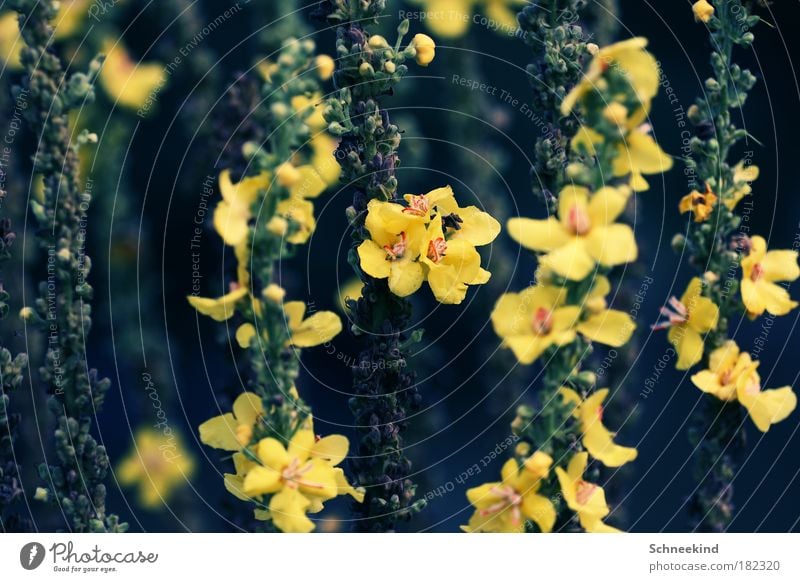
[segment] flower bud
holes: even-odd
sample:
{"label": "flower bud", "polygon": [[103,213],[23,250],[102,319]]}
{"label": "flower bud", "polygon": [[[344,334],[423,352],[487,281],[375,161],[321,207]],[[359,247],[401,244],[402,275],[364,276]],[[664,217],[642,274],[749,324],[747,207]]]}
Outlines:
{"label": "flower bud", "polygon": [[369,47],[373,49],[377,49],[388,48],[390,45],[384,37],[380,35],[372,35],[369,39],[368,43]]}
{"label": "flower bud", "polygon": [[415,35],[412,40],[411,45],[415,50],[415,61],[421,66],[426,67],[434,60],[435,54],[435,43],[432,38],[427,35],[419,33]]}
{"label": "flower bud", "polygon": [[321,54],[316,57],[316,64],[317,72],[321,80],[326,81],[331,78],[335,69],[335,62],[329,55]]}
{"label": "flower bud", "polygon": [[692,9],[696,21],[706,23],[711,19],[715,11],[714,7],[706,0],[699,0],[693,4]]}
{"label": "flower bud", "polygon": [[289,226],[288,221],[284,218],[279,216],[275,216],[270,219],[266,226],[267,230],[271,233],[277,236],[282,237],[286,235],[288,231]]}
{"label": "flower bud", "polygon": [[284,162],[277,168],[276,173],[277,182],[283,187],[290,188],[297,184],[301,179],[302,177],[298,169],[289,162]]}
{"label": "flower bud", "polygon": [[275,283],[271,283],[261,292],[264,298],[276,304],[280,304],[283,300],[286,293],[284,289]]}

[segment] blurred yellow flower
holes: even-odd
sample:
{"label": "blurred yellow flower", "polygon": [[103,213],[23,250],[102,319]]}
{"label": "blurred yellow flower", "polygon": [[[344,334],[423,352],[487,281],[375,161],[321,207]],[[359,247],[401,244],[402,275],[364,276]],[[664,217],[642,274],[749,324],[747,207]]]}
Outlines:
{"label": "blurred yellow flower", "polygon": [[658,66],[656,60],[645,48],[648,42],[644,37],[636,37],[601,48],[594,56],[582,79],[567,95],[562,102],[561,109],[563,115],[568,115],[579,101],[590,92],[597,90],[600,79],[610,70],[618,71],[620,77],[624,77],[634,91],[638,101],[643,108],[647,109],[652,99],[657,93],[659,82]]}
{"label": "blurred yellow flower", "polygon": [[693,375],[692,382],[701,390],[725,401],[739,401],[746,409],[759,430],[766,433],[772,424],[776,424],[789,416],[796,407],[797,398],[790,386],[762,391],[758,369],[759,362],[753,361],[749,353],[741,352],[735,341],[729,340],[710,354],[708,368]]}
{"label": "blurred yellow flower", "polygon": [[[4,61],[10,69],[15,70],[21,68],[20,55],[24,42],[21,37],[19,29],[18,14],[14,11],[0,11],[0,61]],[[90,4],[92,0],[60,0],[57,14],[51,22],[54,29],[54,39],[59,40],[69,38],[78,32],[84,20]]]}
{"label": "blurred yellow flower", "polygon": [[638,453],[635,448],[621,446],[615,443],[613,439],[614,435],[602,424],[603,410],[603,402],[610,391],[606,388],[597,390],[584,400],[577,392],[564,386],[560,392],[566,402],[575,406],[573,414],[579,421],[582,435],[582,443],[590,455],[608,467],[618,467],[636,459]]}
{"label": "blurred yellow flower", "polygon": [[694,217],[694,221],[698,223],[706,221],[712,212],[718,198],[706,184],[706,191],[702,193],[696,190],[694,190],[682,198],[679,203],[679,210],[681,214],[689,212],[693,213]]}
{"label": "blurred yellow flower", "polygon": [[525,248],[547,254],[540,259],[542,266],[568,279],[578,281],[587,277],[594,269],[597,263],[609,267],[624,264],[637,259],[638,250],[631,226],[614,222],[625,208],[630,192],[627,188],[603,187],[590,198],[588,188],[570,185],[561,190],[558,202],[558,218],[551,217],[544,220],[521,218],[511,218],[507,225],[510,236]]}
{"label": "blurred yellow flower", "polygon": [[750,240],[750,252],[741,262],[742,271],[741,292],[743,302],[751,318],[761,315],[766,311],[775,316],[785,315],[797,306],[797,302],[792,300],[787,290],[777,283],[795,281],[800,275],[798,264],[798,251],[780,250],[768,251],[765,239],[760,236],[752,236]]}
{"label": "blurred yellow flower", "polygon": [[199,426],[200,441],[211,447],[229,451],[237,451],[249,445],[253,435],[255,426],[264,412],[261,399],[257,394],[246,392],[237,397],[233,404],[232,411],[208,420]]}
{"label": "blurred yellow flower", "polygon": [[185,448],[180,438],[174,431],[168,437],[162,432],[147,428],[138,429],[135,436],[134,449],[120,464],[117,469],[117,474],[120,484],[127,486],[134,486],[138,488],[139,503],[145,508],[155,508],[168,502],[173,493],[190,478],[194,468],[194,461]]}
{"label": "blurred yellow flower", "polygon": [[219,186],[222,199],[215,208],[213,218],[214,227],[225,243],[231,246],[236,246],[245,242],[249,231],[249,223],[252,217],[252,207],[258,196],[259,191],[267,188],[270,182],[269,174],[264,173],[251,177],[246,177],[236,184],[232,183],[229,170],[223,170],[219,178]]}
{"label": "blurred yellow flower", "polygon": [[328,342],[342,330],[341,319],[335,313],[328,311],[320,311],[312,314],[308,318],[304,318],[306,307],[305,303],[301,301],[292,301],[284,304],[284,312],[286,316],[286,323],[290,336],[286,344],[301,348],[316,346]]}
{"label": "blurred yellow flower", "polygon": [[[519,28],[516,19],[516,12],[527,4],[529,0],[412,0],[414,4],[422,5],[425,10],[425,25],[438,37],[449,39],[457,38],[464,35],[472,23],[479,23],[501,34],[511,34]],[[479,5],[483,5],[484,18],[476,15]]]}
{"label": "blurred yellow flower", "polygon": [[281,531],[289,533],[308,533],[316,527],[306,515],[310,510],[321,508],[321,503],[342,494],[351,492],[340,489],[341,480],[335,467],[346,457],[349,446],[348,440],[340,435],[333,435],[316,440],[312,430],[299,430],[292,438],[287,447],[274,438],[264,438],[258,444],[254,453],[258,462],[251,462],[242,468],[244,472],[241,493],[248,497],[258,498],[264,495],[270,495],[268,516]]}
{"label": "blurred yellow flower", "polygon": [[146,105],[156,91],[160,89],[166,81],[166,75],[164,67],[158,63],[147,63],[135,62],[130,56],[121,39],[108,38],[102,42],[102,51],[105,55],[105,59],[99,78],[101,84],[112,100],[124,107],[135,109],[139,109]]}
{"label": "blurred yellow flower", "polygon": [[702,281],[695,277],[690,282],[681,299],[671,297],[669,301],[670,308],[662,307],[660,312],[667,320],[652,326],[654,330],[669,329],[668,340],[676,349],[678,356],[676,366],[677,370],[686,370],[699,362],[702,357],[704,348],[704,337],[700,334],[705,334],[716,328],[719,317],[719,308],[711,299],[702,296]]}
{"label": "blurred yellow flower", "polygon": [[248,288],[237,285],[228,293],[218,298],[208,298],[192,295],[187,296],[189,303],[200,313],[209,317],[219,322],[229,320],[236,312],[236,308],[240,301],[248,296]]}
{"label": "blurred yellow flower", "polygon": [[536,523],[542,533],[551,532],[556,520],[556,511],[549,498],[538,493],[542,479],[547,477],[552,461],[551,456],[537,450],[532,456],[525,460],[521,467],[514,458],[507,461],[501,469],[502,482],[492,482],[467,490],[467,499],[476,508],[467,526],[462,526],[463,530],[469,532],[519,533],[525,532],[525,519],[530,520]]}
{"label": "blurred yellow flower", "polygon": [[18,21],[18,14],[14,11],[5,11],[0,14],[0,59],[12,70],[18,70],[21,66],[20,57],[24,42],[20,36]]}
{"label": "blurred yellow flower", "polygon": [[560,467],[556,467],[555,471],[559,481],[563,497],[569,508],[576,512],[583,528],[590,533],[611,533],[620,532],[615,528],[609,526],[602,521],[610,511],[606,502],[603,488],[598,485],[582,480],[588,461],[588,452],[578,452],[573,456],[568,465],[567,472]]}
{"label": "blurred yellow flower", "polygon": [[699,0],[692,5],[692,10],[696,21],[707,23],[712,17],[715,11],[714,7],[706,0]]}
{"label": "blurred yellow flower", "polygon": [[734,168],[732,197],[724,199],[724,203],[732,211],[744,197],[752,193],[752,189],[751,183],[759,177],[760,170],[755,164],[746,164],[742,159]]}

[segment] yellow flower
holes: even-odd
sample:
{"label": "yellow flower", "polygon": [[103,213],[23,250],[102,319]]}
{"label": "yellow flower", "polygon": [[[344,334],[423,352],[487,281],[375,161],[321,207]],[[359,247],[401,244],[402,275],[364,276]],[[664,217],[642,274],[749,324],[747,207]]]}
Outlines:
{"label": "yellow flower", "polygon": [[492,322],[495,332],[503,341],[503,345],[511,349],[521,364],[529,364],[536,360],[545,350],[552,346],[562,346],[573,342],[576,335],[575,326],[580,315],[580,306],[563,306],[563,291],[554,287],[532,286],[519,293],[506,293],[499,298],[491,314]]}
{"label": "yellow flower", "polygon": [[252,217],[252,207],[258,196],[259,191],[268,187],[270,180],[268,174],[264,173],[251,177],[246,177],[236,184],[232,183],[229,170],[225,170],[220,173],[219,184],[222,199],[217,205],[214,212],[213,221],[216,230],[226,243],[231,246],[236,246],[246,241],[249,230],[249,222]]}
{"label": "yellow flower", "polygon": [[[622,177],[630,175],[630,186],[634,191],[641,192],[649,189],[649,185],[644,175],[664,173],[673,167],[673,159],[665,153],[650,134],[651,126],[642,122],[647,112],[643,109],[639,109],[637,113],[629,119],[622,135],[622,139],[616,147],[617,151],[612,164],[614,177]],[[572,147],[577,151],[584,149],[586,153],[592,155],[596,155],[596,145],[602,143],[603,139],[601,135],[591,128],[583,126],[572,140]]]}
{"label": "yellow flower", "polygon": [[269,503],[269,516],[278,528],[287,533],[306,533],[314,530],[314,525],[305,513],[340,494],[340,482],[335,466],[342,462],[346,456],[349,446],[347,439],[339,434],[316,440],[312,430],[299,430],[292,438],[287,447],[274,438],[265,438],[259,442],[255,451],[258,462],[247,468],[242,484],[242,493],[250,498],[271,495]]}
{"label": "yellow flower", "polygon": [[737,399],[747,410],[750,417],[760,431],[767,432],[772,424],[780,422],[788,417],[795,410],[797,403],[797,398],[790,386],[766,390],[762,390],[761,386],[760,377],[757,371],[758,362],[753,362],[748,369],[744,370],[738,378],[736,384]]}
{"label": "yellow flower", "polygon": [[556,518],[556,511],[551,501],[545,496],[538,494],[542,479],[546,478],[552,463],[552,457],[538,450],[519,467],[515,459],[508,460],[501,469],[502,482],[492,482],[467,490],[467,498],[476,509],[467,526],[462,526],[463,530],[469,532],[524,533],[526,519],[535,522],[541,531],[545,533],[552,531]]}
{"label": "yellow flower", "polygon": [[228,320],[235,314],[237,305],[248,295],[248,288],[237,285],[228,293],[218,298],[208,298],[191,295],[187,297],[190,304],[199,312],[219,322]]}
{"label": "yellow flower", "polygon": [[606,502],[603,488],[598,485],[584,481],[583,474],[588,462],[588,452],[579,452],[574,455],[568,465],[567,472],[560,467],[556,467],[555,471],[559,481],[563,497],[569,508],[577,513],[582,526],[588,533],[610,533],[620,531],[603,523],[602,519],[607,516],[610,511]]}
{"label": "yellow flower", "polygon": [[724,202],[729,209],[733,210],[744,196],[751,194],[752,190],[751,183],[758,178],[760,172],[758,166],[751,164],[745,165],[744,159],[734,167],[732,198],[725,198]]}
{"label": "yellow flower", "polygon": [[566,403],[575,405],[573,415],[579,420],[582,434],[582,443],[590,455],[608,467],[618,467],[637,458],[638,453],[635,448],[620,446],[613,441],[613,434],[602,424],[603,408],[602,404],[610,391],[606,388],[598,390],[593,393],[585,400],[574,390],[564,387],[560,392]]}
{"label": "yellow flower", "polygon": [[321,80],[326,81],[332,77],[335,69],[335,62],[331,56],[323,54],[321,54],[316,57],[315,63],[317,70],[317,72]]}
{"label": "yellow flower", "polygon": [[788,291],[776,283],[795,281],[800,275],[800,268],[798,268],[798,255],[797,251],[783,250],[768,251],[765,239],[760,236],[755,236],[750,239],[750,252],[741,262],[742,272],[741,293],[744,304],[751,318],[761,315],[766,311],[773,315],[780,316],[788,313],[799,304],[791,299]]}
{"label": "yellow flower", "polygon": [[590,340],[613,347],[620,347],[627,343],[635,329],[636,325],[629,314],[618,310],[608,309],[605,297],[612,289],[609,280],[603,276],[598,276],[595,281],[583,304],[586,314],[576,326],[577,331]]}
{"label": "yellow flower", "polygon": [[797,399],[790,386],[767,390],[761,390],[760,376],[757,371],[759,362],[753,361],[749,353],[741,352],[735,341],[729,340],[722,346],[712,352],[709,358],[709,368],[692,376],[692,382],[701,390],[725,401],[739,401],[747,410],[752,420],[761,432],[767,432],[771,425],[780,422],[789,416],[796,407]]}
{"label": "yellow flower", "polygon": [[408,296],[418,290],[424,279],[424,269],[418,260],[419,252],[425,233],[425,225],[421,218],[403,211],[404,207],[398,204],[372,200],[368,203],[368,212],[365,225],[372,239],[361,242],[358,248],[361,269],[370,276],[379,279],[388,278],[389,289],[396,295],[402,297]]}
{"label": "yellow flower", "polygon": [[611,69],[617,70],[629,83],[643,107],[648,107],[651,100],[657,93],[659,82],[658,66],[655,59],[645,48],[647,44],[647,38],[637,37],[610,45],[599,50],[592,60],[582,79],[562,101],[561,110],[563,115],[568,115],[579,101],[587,94],[597,89],[598,81]]}
{"label": "yellow flower", "polygon": [[169,436],[149,428],[143,428],[138,430],[135,436],[134,449],[120,464],[117,469],[117,477],[123,486],[137,486],[140,503],[143,507],[155,508],[167,502],[176,489],[187,482],[194,469],[194,461],[185,449],[179,436],[173,432]]}
{"label": "yellow flower", "polygon": [[21,68],[20,56],[24,43],[19,33],[18,14],[14,11],[6,11],[0,14],[0,60],[4,62],[9,69],[13,70],[17,70]]}
{"label": "yellow flower", "polygon": [[413,0],[414,3],[424,5],[426,26],[438,37],[449,39],[457,38],[463,35],[469,27],[474,6],[479,0]]}
{"label": "yellow flower", "polygon": [[682,198],[679,203],[679,209],[680,213],[692,212],[694,215],[694,221],[698,223],[706,221],[710,215],[717,201],[717,196],[713,193],[707,184],[705,193],[694,190]]}
{"label": "yellow flower", "polygon": [[630,226],[613,222],[623,212],[630,192],[627,188],[606,187],[599,190],[589,200],[589,192],[587,188],[571,185],[564,188],[559,195],[558,219],[553,217],[543,220],[520,218],[511,218],[507,226],[510,236],[525,248],[547,253],[540,261],[544,267],[568,279],[578,281],[587,277],[594,269],[596,263],[609,267],[624,264],[636,259],[638,252],[633,232]]}
{"label": "yellow flower", "polygon": [[314,93],[310,96],[300,95],[291,98],[291,104],[296,113],[302,116],[312,133],[309,145],[312,151],[310,163],[326,186],[332,186],[338,183],[341,172],[341,168],[334,155],[338,141],[327,133],[327,125],[320,105],[323,96],[319,93]]}
{"label": "yellow flower", "polygon": [[136,109],[143,107],[148,101],[153,93],[162,87],[166,80],[166,75],[163,65],[156,63],[137,63],[132,60],[121,40],[116,40],[109,38],[102,42],[102,52],[106,55],[100,75],[100,83],[113,101],[125,107]]}
{"label": "yellow flower", "polygon": [[290,336],[286,344],[302,348],[316,346],[328,342],[342,330],[342,324],[338,315],[329,311],[319,311],[304,319],[306,307],[305,303],[301,301],[292,301],[284,304],[284,312],[286,316],[286,323]]}
{"label": "yellow flower", "polygon": [[714,7],[706,0],[699,0],[693,4],[692,9],[696,21],[707,23],[712,17],[715,11]]}
{"label": "yellow flower", "polygon": [[[10,69],[15,70],[21,68],[20,55],[24,43],[19,32],[18,15],[15,11],[3,11],[0,15],[0,60],[5,62]],[[92,0],[60,0],[57,14],[51,23],[54,28],[54,39],[61,40],[71,37],[80,29]]]}
{"label": "yellow flower", "polygon": [[447,186],[421,195],[405,195],[406,205],[375,200],[369,202],[366,224],[371,240],[364,241],[358,248],[361,267],[368,275],[379,279],[388,278],[390,291],[402,298],[416,292],[427,277],[438,300],[444,303],[458,303],[462,301],[468,284],[479,284],[487,281],[490,273],[480,268],[480,257],[473,247],[490,243],[500,231],[500,225],[490,216],[474,206],[463,208],[458,206],[451,188]]}
{"label": "yellow flower", "polygon": [[421,66],[426,67],[434,60],[435,54],[435,43],[432,38],[427,35],[419,33],[412,38],[411,44],[414,48],[416,52],[415,57],[416,62]]}
{"label": "yellow flower", "polygon": [[420,250],[420,261],[426,268],[426,278],[437,301],[447,304],[460,304],[466,296],[467,286],[486,283],[490,277],[490,273],[480,267],[481,257],[473,245],[463,238],[453,237],[446,240],[441,216],[437,216],[431,223],[422,239]]}
{"label": "yellow flower", "polygon": [[704,340],[702,335],[716,328],[719,316],[719,307],[710,299],[702,296],[702,283],[700,279],[695,277],[690,282],[684,294],[680,300],[674,297],[669,300],[670,308],[662,307],[661,314],[668,319],[651,327],[656,330],[669,328],[668,337],[669,342],[675,347],[678,355],[676,366],[677,370],[687,370],[702,359]]}
{"label": "yellow flower", "polygon": [[249,444],[253,435],[255,425],[263,414],[263,405],[260,397],[250,392],[245,392],[237,397],[233,404],[232,412],[212,418],[200,425],[199,430],[201,442],[211,447],[229,451],[238,451]]}

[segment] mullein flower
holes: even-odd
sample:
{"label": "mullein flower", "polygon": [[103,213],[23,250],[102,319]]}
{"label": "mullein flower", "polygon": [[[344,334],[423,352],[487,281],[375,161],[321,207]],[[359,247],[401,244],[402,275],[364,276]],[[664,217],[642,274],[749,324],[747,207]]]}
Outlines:
{"label": "mullein flower", "polygon": [[231,412],[212,418],[200,425],[199,432],[201,442],[211,447],[228,451],[238,451],[250,444],[256,425],[264,415],[264,410],[261,398],[254,393],[246,392],[237,397],[233,404]]}
{"label": "mullein flower", "polygon": [[627,342],[636,326],[629,315],[622,312],[601,307],[593,312],[587,310],[583,318],[581,306],[565,304],[566,294],[564,289],[552,286],[531,286],[519,293],[506,293],[499,298],[491,315],[494,332],[502,338],[504,346],[512,350],[520,363],[529,364],[536,360],[547,348],[563,346],[574,341],[578,333],[590,340],[617,347]]}
{"label": "mullein flower", "polygon": [[535,522],[540,531],[546,533],[551,532],[556,520],[556,511],[549,498],[538,493],[543,479],[547,477],[552,461],[551,456],[537,450],[533,455],[527,458],[520,466],[515,459],[509,459],[503,466],[501,472],[502,481],[489,483],[467,490],[467,498],[476,509],[467,525],[461,528],[468,532],[524,533],[526,519]]}
{"label": "mullein flower", "polygon": [[624,79],[633,91],[639,104],[646,109],[657,92],[659,83],[658,66],[654,57],[646,49],[648,40],[639,36],[604,47],[597,51],[582,79],[568,94],[561,103],[561,111],[563,115],[569,115],[577,104],[595,91],[601,90],[604,86],[603,80],[609,71]]}
{"label": "mullein flower", "polygon": [[500,231],[500,225],[489,215],[473,206],[462,208],[458,206],[450,186],[436,189],[426,194],[405,196],[406,205],[376,200],[370,200],[365,225],[371,238],[362,242],[358,248],[361,267],[370,276],[380,279],[388,278],[389,288],[396,295],[403,297],[415,293],[427,278],[437,300],[443,303],[456,304],[464,300],[468,285],[482,284],[488,281],[490,274],[480,267],[480,256],[474,247],[491,243]]}
{"label": "mullein flower", "polygon": [[731,197],[727,198],[723,201],[730,210],[734,210],[741,200],[752,192],[752,188],[751,183],[759,177],[760,170],[755,164],[747,164],[742,160],[734,166],[733,183],[734,185]]}
{"label": "mullein flower", "polygon": [[474,247],[463,238],[446,239],[443,224],[443,219],[441,215],[434,218],[426,230],[420,248],[420,261],[426,268],[426,279],[437,301],[447,304],[460,304],[466,296],[468,285],[477,285],[486,283],[492,274],[480,267],[481,257]]}
{"label": "mullein flower", "polygon": [[757,371],[759,362],[753,361],[749,353],[741,352],[737,344],[732,340],[727,340],[724,345],[710,353],[708,368],[692,375],[692,381],[699,389],[720,399],[729,402],[738,400],[748,411],[752,420],[762,432],[767,432],[771,425],[780,422],[789,416],[796,407],[797,399],[790,386],[767,390],[761,390],[760,376]]}
{"label": "mullein flower", "polygon": [[194,470],[194,461],[175,432],[168,437],[161,432],[148,428],[137,430],[134,442],[134,448],[118,467],[116,472],[119,482],[124,486],[137,486],[140,506],[153,509],[167,503],[177,489],[188,482]]}
{"label": "mullein flower", "polygon": [[751,318],[761,315],[766,311],[775,316],[786,315],[799,304],[791,299],[788,291],[776,283],[795,281],[800,275],[800,267],[798,267],[798,251],[778,250],[768,251],[765,239],[760,236],[750,237],[749,254],[741,261],[742,273],[741,290],[742,300]]}
{"label": "mullein flower", "polygon": [[435,43],[432,38],[427,35],[419,33],[412,38],[410,45],[415,51],[415,59],[418,65],[426,67],[435,59]]}
{"label": "mullein flower", "polygon": [[555,468],[563,497],[569,508],[577,514],[582,527],[589,533],[615,533],[620,531],[606,524],[602,520],[608,515],[610,511],[605,499],[604,489],[600,486],[586,481],[582,478],[588,463],[588,452],[578,452],[571,459],[565,472],[560,466]]}
{"label": "mullein flower", "polygon": [[620,446],[613,441],[614,433],[610,432],[602,423],[603,411],[603,403],[610,391],[606,388],[595,391],[584,400],[575,390],[565,387],[561,389],[561,394],[565,402],[575,407],[573,414],[579,422],[582,435],[582,443],[590,455],[608,467],[618,467],[636,459],[638,453],[636,448]]}
{"label": "mullein flower", "polygon": [[716,204],[718,198],[711,189],[710,186],[706,185],[706,192],[701,192],[694,190],[682,198],[679,203],[679,210],[682,214],[689,212],[693,213],[695,222],[699,223],[707,220],[711,214]]}
{"label": "mullein flower", "polygon": [[702,281],[695,277],[690,282],[680,300],[674,297],[670,298],[669,303],[670,307],[661,307],[661,315],[667,319],[652,326],[654,330],[668,329],[668,339],[678,353],[677,370],[687,370],[700,361],[704,350],[704,340],[703,336],[717,327],[719,316],[719,308],[711,299],[702,296]]}
{"label": "mullein flower", "polygon": [[242,483],[242,494],[252,498],[261,498],[266,495],[271,495],[268,505],[269,517],[281,531],[289,533],[306,533],[314,530],[314,523],[305,515],[310,511],[321,507],[321,503],[342,494],[337,467],[346,457],[349,446],[348,440],[340,435],[332,435],[317,440],[312,430],[300,429],[290,440],[287,447],[274,438],[266,438],[259,441],[256,447],[252,464],[242,468],[246,471]]}
{"label": "mullein flower", "polygon": [[166,81],[166,75],[164,67],[158,63],[138,63],[133,60],[120,39],[107,38],[102,44],[102,50],[105,55],[105,59],[100,74],[100,83],[112,101],[124,107],[135,109],[143,108],[155,91],[160,89]]}
{"label": "mullein flower", "polygon": [[[305,303],[301,301],[292,301],[284,304],[283,309],[286,319],[286,331],[288,336],[285,345],[300,348],[312,347],[324,344],[340,333],[342,329],[341,319],[335,313],[328,311],[319,311],[304,319],[306,307]],[[237,341],[241,347],[248,348],[258,333],[256,326],[250,322],[240,325],[235,335]],[[261,335],[266,340],[268,339],[266,331],[262,331]]]}
{"label": "mullein flower", "polygon": [[251,177],[246,177],[236,184],[232,182],[229,170],[223,170],[219,178],[219,187],[222,199],[217,205],[214,211],[213,220],[215,229],[227,244],[234,247],[245,242],[249,232],[249,224],[252,217],[252,206],[257,198],[259,191],[267,188],[271,180],[266,173]]}
{"label": "mullein flower", "polygon": [[630,192],[627,188],[604,187],[591,196],[587,187],[569,185],[563,189],[558,198],[558,218],[551,217],[544,220],[521,218],[510,218],[507,226],[510,236],[524,247],[536,251],[546,253],[541,259],[541,265],[566,278],[575,281],[583,280],[594,270],[597,264],[608,267],[624,264],[636,260],[638,252],[633,230],[628,225],[615,223],[616,218],[624,211]]}

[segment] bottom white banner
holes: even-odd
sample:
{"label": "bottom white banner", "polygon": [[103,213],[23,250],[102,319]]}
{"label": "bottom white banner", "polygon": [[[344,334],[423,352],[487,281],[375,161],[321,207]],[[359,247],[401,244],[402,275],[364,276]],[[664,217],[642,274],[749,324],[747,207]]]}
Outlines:
{"label": "bottom white banner", "polygon": [[303,582],[320,578],[327,582],[373,580],[384,582],[405,581],[410,577],[427,580],[440,575],[442,579],[495,580],[510,577],[541,580],[551,577],[563,580],[597,579],[625,581],[714,580],[724,576],[726,580],[800,580],[798,545],[800,538],[795,534],[632,534],[612,535],[560,534],[556,535],[370,534],[280,535],[235,534],[0,534],[0,577],[3,581],[83,579],[130,581],[198,573],[206,580],[288,580]]}

